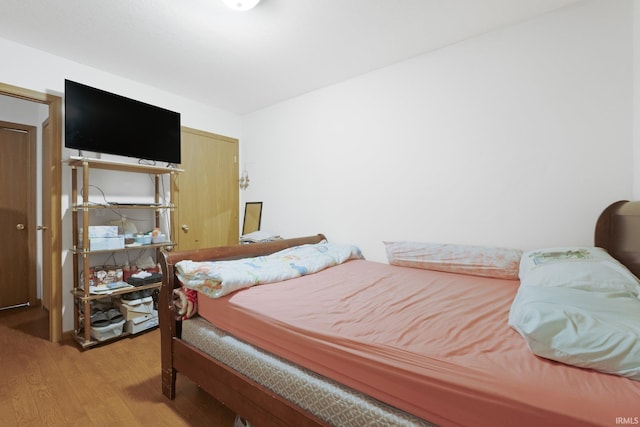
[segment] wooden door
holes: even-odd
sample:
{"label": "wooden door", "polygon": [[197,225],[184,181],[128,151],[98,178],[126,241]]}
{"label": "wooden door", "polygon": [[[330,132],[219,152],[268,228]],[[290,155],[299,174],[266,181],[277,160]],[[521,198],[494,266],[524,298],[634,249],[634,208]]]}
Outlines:
{"label": "wooden door", "polygon": [[0,254],[0,308],[7,308],[29,304],[35,306],[37,302],[35,273],[36,265],[35,203],[36,197],[35,178],[36,127],[5,122],[0,122],[0,234],[4,246]]}
{"label": "wooden door", "polygon": [[237,244],[239,240],[239,192],[237,159],[238,155],[238,140],[210,133],[182,127],[181,140],[181,152],[182,162],[179,167],[185,171],[177,175],[174,198],[176,206],[173,236],[176,241],[178,250],[183,250]]}

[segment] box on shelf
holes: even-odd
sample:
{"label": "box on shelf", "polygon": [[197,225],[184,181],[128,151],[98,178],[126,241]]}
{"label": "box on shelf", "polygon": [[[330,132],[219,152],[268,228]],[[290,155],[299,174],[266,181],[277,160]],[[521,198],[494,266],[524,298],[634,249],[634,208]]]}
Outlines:
{"label": "box on shelf", "polygon": [[126,322],[125,329],[128,332],[132,334],[136,334],[157,326],[158,326],[158,314],[156,310],[152,310],[154,311],[150,314],[135,318]]}
{"label": "box on shelf", "polygon": [[89,238],[89,249],[93,251],[100,250],[107,250],[124,249],[125,245],[123,235],[118,237],[93,237]]}
{"label": "box on shelf", "polygon": [[[108,266],[104,265],[102,266],[91,266],[89,269],[89,282],[90,286],[100,286],[104,285],[105,287],[110,284],[124,281],[123,268],[119,266]],[[80,275],[81,283],[84,281],[84,271],[81,271]]]}
{"label": "box on shelf", "polygon": [[113,238],[118,237],[118,226],[104,225],[94,226],[88,225],[88,238]]}
{"label": "box on shelf", "polygon": [[119,308],[125,320],[129,321],[141,317],[150,315],[154,313],[154,307],[153,298],[149,297],[142,300],[144,301],[137,304],[131,304],[126,301],[122,300],[115,303]]}
{"label": "box on shelf", "polygon": [[91,327],[91,336],[98,341],[104,341],[110,339],[115,338],[121,335],[125,324],[125,320],[124,319],[119,322],[102,327]]}

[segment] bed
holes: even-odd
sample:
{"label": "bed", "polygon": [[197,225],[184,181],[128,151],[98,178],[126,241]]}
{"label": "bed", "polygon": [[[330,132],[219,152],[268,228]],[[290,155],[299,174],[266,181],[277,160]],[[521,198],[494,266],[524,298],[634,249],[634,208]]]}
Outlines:
{"label": "bed", "polygon": [[[321,245],[326,239],[321,235],[264,243],[162,253],[163,284],[159,298],[163,394],[174,399],[176,374],[185,375],[225,405],[256,426],[385,425],[558,425],[569,426],[635,424],[640,416],[640,381],[535,355],[511,321],[513,307],[526,283],[510,276],[496,278],[495,270],[480,276],[456,269],[435,270],[370,262],[356,257],[316,273],[266,285],[254,286],[212,299],[198,294],[198,315],[187,320],[177,321],[173,290],[182,288],[176,266],[188,259],[195,262],[239,259],[270,255],[293,247]],[[596,223],[595,243],[625,265],[637,276],[640,271],[640,202],[617,202],[605,209]],[[357,341],[343,339],[336,330],[362,337]],[[377,319],[389,319],[391,323],[377,325]],[[418,306],[418,314],[408,311],[408,306]],[[393,294],[393,299],[386,303],[385,294]]]}

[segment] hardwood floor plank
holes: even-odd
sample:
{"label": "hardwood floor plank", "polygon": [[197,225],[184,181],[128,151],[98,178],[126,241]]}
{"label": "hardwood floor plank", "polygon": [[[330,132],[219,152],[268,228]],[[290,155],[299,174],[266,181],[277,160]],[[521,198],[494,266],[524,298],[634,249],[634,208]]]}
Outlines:
{"label": "hardwood floor plank", "polygon": [[232,426],[235,415],[186,378],[178,377],[176,399],[172,401],[163,396],[161,390],[159,329],[83,351],[75,342],[69,340],[55,345],[43,338],[48,331],[47,314],[40,307],[0,312],[0,361],[3,371],[0,387],[0,426],[158,426],[177,427]]}
{"label": "hardwood floor plank", "polygon": [[0,413],[3,424],[8,425],[17,425],[17,420],[13,416],[14,412],[11,399],[4,396],[0,394]]}
{"label": "hardwood floor plank", "polygon": [[33,395],[33,391],[25,377],[17,377],[14,388],[15,393],[13,393],[11,398],[16,419],[18,425],[28,424],[39,420],[36,402]]}

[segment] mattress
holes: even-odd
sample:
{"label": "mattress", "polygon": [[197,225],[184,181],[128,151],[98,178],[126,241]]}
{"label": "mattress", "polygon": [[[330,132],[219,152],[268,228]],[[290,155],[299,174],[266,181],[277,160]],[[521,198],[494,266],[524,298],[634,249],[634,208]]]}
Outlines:
{"label": "mattress", "polygon": [[182,339],[214,358],[330,424],[345,427],[380,426],[427,427],[433,425],[389,406],[372,398],[261,350],[241,341],[217,328],[200,316],[183,322]]}
{"label": "mattress", "polygon": [[218,299],[199,297],[199,313],[217,327],[248,343],[403,411],[440,425],[517,425],[526,426],[553,425],[573,426],[610,425],[619,417],[638,416],[633,413],[640,398],[640,384],[627,379],[560,364],[533,356],[519,335],[507,325],[509,309],[518,287],[519,281],[494,279],[392,266],[363,260],[354,260],[312,275],[273,284],[253,287]]}

